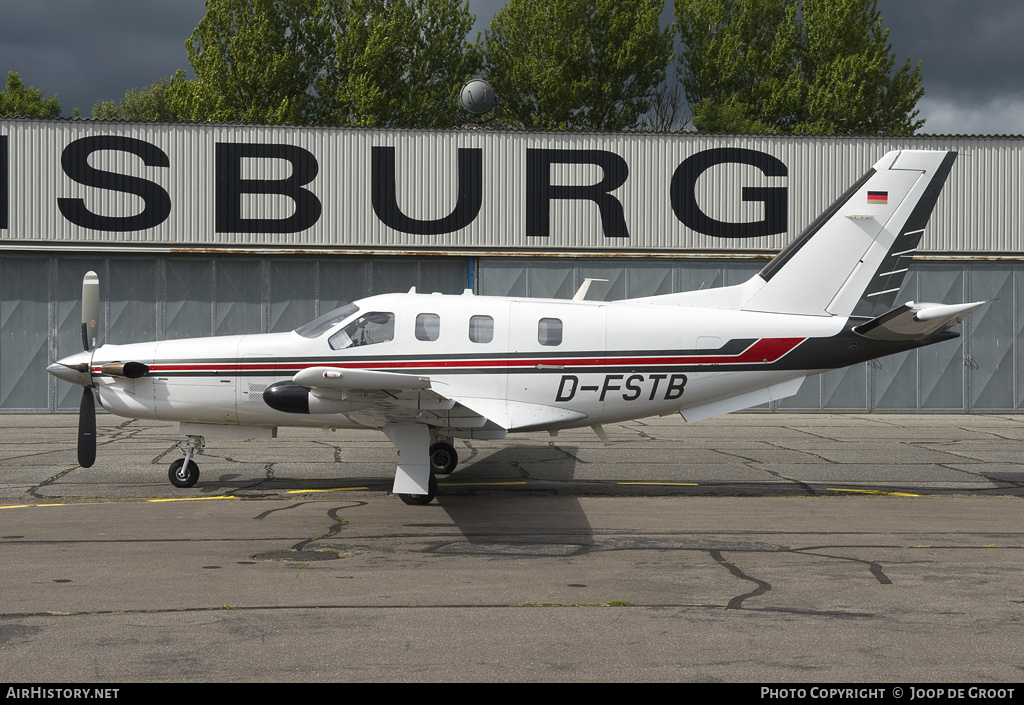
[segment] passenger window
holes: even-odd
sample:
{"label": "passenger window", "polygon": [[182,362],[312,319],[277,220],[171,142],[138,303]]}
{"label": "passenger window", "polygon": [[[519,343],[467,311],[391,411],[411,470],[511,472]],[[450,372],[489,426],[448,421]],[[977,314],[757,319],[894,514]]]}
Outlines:
{"label": "passenger window", "polygon": [[538,340],[541,345],[548,346],[556,346],[561,344],[562,340],[562,320],[554,318],[543,318],[539,320],[538,333]]}
{"label": "passenger window", "polygon": [[494,325],[493,318],[489,316],[478,315],[471,317],[469,325],[469,337],[472,342],[477,343],[490,343],[493,339],[493,335]]}
{"label": "passenger window", "polygon": [[383,312],[371,312],[360,317],[340,330],[329,338],[330,347],[335,350],[345,349],[351,347],[370,345],[390,341],[394,339],[394,314]]}
{"label": "passenger window", "polygon": [[425,341],[436,341],[439,336],[440,320],[439,315],[431,313],[423,313],[416,316],[415,335],[418,340]]}

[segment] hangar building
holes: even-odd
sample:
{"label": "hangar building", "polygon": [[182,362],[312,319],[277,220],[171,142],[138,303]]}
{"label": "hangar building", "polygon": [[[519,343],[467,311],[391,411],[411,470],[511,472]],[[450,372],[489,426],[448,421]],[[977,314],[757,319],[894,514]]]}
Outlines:
{"label": "hangar building", "polygon": [[932,136],[858,138],[635,133],[532,133],[466,129],[442,131],[0,119],[0,413],[75,411],[81,394],[45,372],[46,364],[80,349],[80,292],[82,275],[91,268],[101,276],[103,342],[117,342],[288,330],[348,300],[391,291],[437,292],[570,298],[586,277],[601,278],[587,298],[609,300],[736,284],[750,277],[885,153],[899,148],[956,150],[959,154],[897,301],[992,301],[965,322],[960,339],[807,379],[799,394],[763,408],[782,411],[1008,412],[1024,408],[1024,137]]}

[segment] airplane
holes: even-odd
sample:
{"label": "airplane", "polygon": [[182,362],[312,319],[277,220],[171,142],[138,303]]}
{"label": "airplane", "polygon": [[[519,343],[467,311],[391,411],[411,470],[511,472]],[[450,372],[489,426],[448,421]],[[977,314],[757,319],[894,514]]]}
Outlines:
{"label": "airplane", "polygon": [[437,475],[453,472],[459,460],[452,439],[503,439],[508,433],[592,427],[602,437],[604,424],[678,412],[689,423],[795,395],[807,376],[959,337],[952,329],[986,302],[950,304],[907,302],[896,305],[896,297],[957,153],[948,151],[898,150],[889,152],[753,277],[740,285],[613,301],[586,300],[589,279],[571,300],[439,294],[397,293],[373,296],[341,306],[290,332],[97,345],[99,281],[92,271],[83,280],[83,350],[48,366],[54,376],[83,387],[79,426],[78,461],[91,468],[96,456],[95,404],[119,416],[180,422],[182,455],[169,467],[169,479],[177,488],[195,485],[206,437],[273,438],[279,426],[380,429],[400,452],[392,491],[409,505],[430,504],[437,490]]}

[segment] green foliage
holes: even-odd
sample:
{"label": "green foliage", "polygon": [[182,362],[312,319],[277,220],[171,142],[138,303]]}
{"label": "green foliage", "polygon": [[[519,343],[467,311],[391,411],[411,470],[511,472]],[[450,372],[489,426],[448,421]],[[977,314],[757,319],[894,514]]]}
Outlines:
{"label": "green foliage", "polygon": [[650,105],[651,96],[664,78],[666,66],[672,57],[672,30],[659,28],[661,3],[651,0],[512,0],[494,16],[485,40],[487,73],[501,104],[501,121],[508,126],[532,129],[616,130],[636,128]]}
{"label": "green foliage", "polygon": [[455,0],[328,0],[328,23],[332,33],[333,55],[316,83],[319,105],[317,121],[323,124],[401,127],[449,127],[454,125],[458,91],[465,82],[480,70],[481,59],[478,47],[465,41],[475,19],[468,9],[468,3]]}
{"label": "green foliage", "polygon": [[455,97],[463,82],[480,69],[479,51],[464,40],[474,21],[466,3],[453,0],[207,0],[207,13],[185,45],[196,77],[189,81],[181,70],[171,79],[168,91],[170,110],[183,120],[284,124],[374,125],[412,127],[452,126],[455,117]]}
{"label": "green foliage", "polygon": [[323,3],[318,0],[207,0],[207,12],[185,44],[196,78],[188,81],[181,70],[170,80],[169,95],[172,110],[184,120],[201,121],[231,121],[275,124],[304,122],[311,109],[314,83],[322,67],[329,40],[324,21]]}
{"label": "green foliage", "polygon": [[129,88],[120,104],[113,101],[101,101],[92,107],[91,116],[96,119],[121,120],[140,122],[173,122],[179,119],[177,113],[172,109],[168,93],[172,80],[165,77],[153,82],[149,87],[137,90]]}
{"label": "green foliage", "polygon": [[713,132],[833,134],[912,134],[924,124],[915,105],[923,95],[920,79],[920,64],[911,69],[909,58],[898,70],[875,0],[676,0],[675,9],[683,46],[684,86],[693,114],[693,123],[698,130]]}
{"label": "green foliage", "polygon": [[61,108],[56,95],[44,99],[41,90],[33,87],[26,88],[19,74],[15,72],[8,72],[5,91],[0,92],[0,116],[54,118],[60,116]]}

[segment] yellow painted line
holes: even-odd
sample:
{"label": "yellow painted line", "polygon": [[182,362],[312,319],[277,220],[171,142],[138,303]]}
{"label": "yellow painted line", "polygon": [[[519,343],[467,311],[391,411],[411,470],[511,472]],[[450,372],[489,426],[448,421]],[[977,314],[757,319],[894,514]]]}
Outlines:
{"label": "yellow painted line", "polygon": [[32,504],[14,505],[0,506],[0,509],[22,508],[37,507],[65,506],[67,503],[50,503],[48,504]]}
{"label": "yellow painted line", "polygon": [[439,483],[439,486],[452,487],[479,486],[494,486],[517,485],[524,485],[528,483],[525,481],[505,481],[503,482],[449,482]]}
{"label": "yellow painted line", "polygon": [[620,482],[616,484],[623,485],[666,486],[698,486],[698,483],[687,483],[665,482]]}
{"label": "yellow painted line", "polygon": [[153,503],[164,502],[198,501],[208,500],[225,499],[238,499],[237,497],[231,496],[212,496],[208,497],[198,497],[176,498],[154,499],[147,500],[145,501]]}
{"label": "yellow painted line", "polygon": [[913,497],[918,497],[921,495],[909,493],[890,492],[875,490],[840,488],[825,488],[829,491],[846,492],[850,492],[881,495]]}
{"label": "yellow painted line", "polygon": [[296,490],[288,491],[286,492],[292,494],[303,493],[329,492],[344,491],[352,491],[369,490],[369,487],[340,487],[342,488],[316,489]]}

